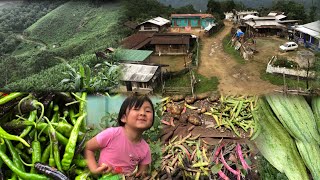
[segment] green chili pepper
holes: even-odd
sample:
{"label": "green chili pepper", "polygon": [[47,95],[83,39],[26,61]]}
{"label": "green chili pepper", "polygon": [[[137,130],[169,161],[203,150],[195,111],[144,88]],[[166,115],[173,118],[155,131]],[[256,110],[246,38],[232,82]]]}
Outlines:
{"label": "green chili pepper", "polygon": [[[46,123],[38,123],[36,127],[37,130],[43,130],[45,134],[49,135],[49,133],[48,124]],[[62,133],[56,132],[56,136],[59,142],[60,143],[64,145],[67,145],[68,141],[68,139],[61,134]]]}
{"label": "green chili pepper", "polygon": [[[29,116],[28,121],[33,122],[35,121],[37,113],[37,110],[33,110],[35,111],[31,111]],[[23,138],[24,137],[31,131],[32,127],[33,126],[28,126],[28,127],[24,129],[22,133],[21,133],[19,137]]]}
{"label": "green chili pepper", "polygon": [[[82,100],[80,101],[79,110],[79,114],[81,115],[85,112],[86,104],[87,92],[82,92],[81,98]],[[81,128],[82,131],[86,131],[86,121],[82,121]]]}
{"label": "green chili pepper", "polygon": [[73,125],[75,125],[76,121],[75,112],[74,114],[74,110],[72,107],[69,111],[69,113],[70,119]]}
{"label": "green chili pepper", "polygon": [[[41,161],[41,144],[38,140],[37,135],[37,133],[35,133],[35,137],[32,143],[32,164],[36,164],[34,163],[39,162]],[[31,169],[30,173],[36,173],[35,168],[33,167],[31,167]]]}
{"label": "green chili pepper", "polygon": [[41,158],[41,162],[43,163],[46,163],[48,161],[50,154],[50,152],[52,144],[50,143],[46,148],[43,153]]}
{"label": "green chili pepper", "polygon": [[10,95],[5,96],[0,99],[0,105],[2,105],[12,100],[25,94],[25,93],[18,92],[14,92],[12,93],[8,94]]}
{"label": "green chili pepper", "polygon": [[15,119],[6,123],[2,124],[1,127],[5,130],[12,130],[23,129],[21,128],[25,129],[29,127],[31,128],[31,127],[35,125],[35,124],[36,123],[25,120],[22,120],[19,118],[20,119]]}
{"label": "green chili pepper", "polygon": [[25,169],[23,163],[21,161],[18,153],[15,149],[10,140],[4,139],[9,150],[11,154],[13,161],[14,165],[20,170],[24,172],[25,172]]}
{"label": "green chili pepper", "polygon": [[77,167],[81,167],[82,168],[87,167],[87,164],[85,159],[83,158],[78,158],[80,157],[77,158],[72,161]]}
{"label": "green chili pepper", "polygon": [[17,180],[17,175],[14,173],[13,173],[10,179],[7,180]]}
{"label": "green chili pepper", "polygon": [[0,137],[6,139],[11,140],[18,141],[22,142],[25,146],[30,147],[30,146],[25,140],[20,137],[13,135],[12,135],[8,133],[0,126]]}
{"label": "green chili pepper", "polygon": [[21,178],[23,179],[36,180],[48,180],[50,179],[45,176],[36,174],[26,173],[17,168],[7,155],[2,151],[0,149],[0,157],[8,167],[9,168],[16,174]]}
{"label": "green chili pepper", "polygon": [[49,135],[53,150],[53,152],[55,163],[57,167],[58,170],[61,171],[62,171],[62,168],[60,160],[60,155],[59,151],[58,142],[56,135],[56,131],[55,130],[48,119],[48,118],[45,117],[45,120],[48,122],[49,126]]}
{"label": "green chili pepper", "polygon": [[53,126],[55,126],[55,130],[57,131],[66,137],[70,137],[71,132],[73,128],[74,127],[65,121],[61,121],[58,123],[52,123]]}
{"label": "green chili pepper", "polygon": [[49,162],[49,166],[54,167],[56,166],[55,163],[53,151],[53,146],[51,145],[50,151]]}
{"label": "green chili pepper", "polygon": [[70,136],[69,140],[66,146],[64,156],[63,154],[63,158],[61,162],[62,166],[62,169],[66,171],[70,168],[70,165],[74,155],[76,144],[80,128],[82,122],[86,115],[86,113],[82,114],[77,120],[76,124],[75,124]]}
{"label": "green chili pepper", "polygon": [[23,152],[18,148],[15,148],[15,149],[20,156],[21,157],[23,158],[25,162],[30,163],[33,161],[31,160],[30,156]]}
{"label": "green chili pepper", "polygon": [[53,107],[54,111],[54,112],[51,122],[54,123],[58,122],[59,116],[59,106],[58,105],[54,105],[54,109]]}
{"label": "green chili pepper", "polygon": [[53,101],[51,101],[46,111],[46,115],[44,116],[48,117],[51,117],[51,115],[53,108]]}
{"label": "green chili pepper", "polygon": [[77,176],[76,176],[75,180],[87,180],[87,179],[90,174],[90,172],[85,172],[81,174]]}
{"label": "green chili pepper", "polygon": [[[3,141],[0,145],[0,151],[4,152],[5,153],[6,153],[6,149],[7,149],[6,145],[3,140],[3,139],[1,140]],[[3,163],[3,161],[0,157],[0,168],[1,170]]]}

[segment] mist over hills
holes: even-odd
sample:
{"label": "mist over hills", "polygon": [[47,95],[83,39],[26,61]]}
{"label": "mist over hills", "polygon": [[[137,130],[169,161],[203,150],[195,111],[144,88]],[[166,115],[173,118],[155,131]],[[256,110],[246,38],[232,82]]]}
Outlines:
{"label": "mist over hills", "polygon": [[[166,5],[170,5],[173,7],[178,7],[185,6],[191,4],[193,5],[195,9],[202,12],[206,11],[207,7],[208,0],[157,0],[160,2]],[[267,7],[271,7],[272,5],[272,1],[274,0],[233,0],[236,2],[241,2],[246,6],[252,8]],[[313,1],[314,4],[319,10],[320,6],[320,1],[316,0],[295,0],[293,1],[298,2],[304,4],[307,11],[311,6]],[[224,0],[219,0],[222,1]]]}

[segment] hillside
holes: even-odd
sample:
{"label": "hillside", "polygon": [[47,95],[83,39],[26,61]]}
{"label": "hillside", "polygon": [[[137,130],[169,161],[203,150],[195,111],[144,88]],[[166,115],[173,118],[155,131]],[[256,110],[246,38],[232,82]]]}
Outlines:
{"label": "hillside", "polygon": [[[71,1],[61,5],[47,14],[25,30],[23,34],[17,34],[17,39],[23,41],[14,52],[8,57],[4,61],[0,62],[0,71],[9,73],[5,75],[1,74],[0,87],[10,88],[12,90],[19,88],[23,85],[24,89],[32,90],[32,87],[26,88],[26,80],[28,76],[37,77],[32,79],[33,86],[37,82],[46,82],[48,87],[54,88],[54,84],[57,82],[56,75],[47,70],[56,66],[61,67],[61,62],[68,62],[71,64],[77,65],[75,61],[79,62],[76,57],[80,55],[94,55],[94,51],[98,51],[110,46],[117,47],[120,40],[128,34],[128,30],[122,26],[120,20],[122,16],[122,8],[120,3],[112,2],[108,2],[98,6],[86,1],[76,2]],[[41,80],[36,80],[44,76],[53,78],[51,82]],[[59,74],[59,81],[63,78]],[[36,75],[41,73],[41,77]]]}

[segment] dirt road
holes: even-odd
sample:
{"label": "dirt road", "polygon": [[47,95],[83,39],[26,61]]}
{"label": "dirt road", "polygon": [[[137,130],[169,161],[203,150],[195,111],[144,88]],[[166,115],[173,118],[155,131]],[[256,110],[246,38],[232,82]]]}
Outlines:
{"label": "dirt road", "polygon": [[240,64],[235,61],[231,56],[227,54],[223,51],[222,42],[223,38],[230,32],[232,26],[231,22],[225,22],[225,28],[213,37],[206,37],[202,38],[202,43],[203,47],[201,53],[201,61],[197,72],[207,77],[211,77],[216,76],[219,80],[219,84],[218,89],[221,94],[244,95],[259,95],[268,93],[273,92],[277,89],[281,89],[281,87],[273,85],[266,81],[260,79],[260,72],[266,68],[266,64],[260,63],[257,61],[248,61],[244,64]]}

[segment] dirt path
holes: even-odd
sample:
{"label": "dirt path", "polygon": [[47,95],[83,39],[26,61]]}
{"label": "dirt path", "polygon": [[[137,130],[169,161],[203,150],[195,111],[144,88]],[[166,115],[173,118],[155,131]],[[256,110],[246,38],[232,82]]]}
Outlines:
{"label": "dirt path", "polygon": [[24,41],[40,45],[40,47],[41,45],[40,50],[44,50],[48,49],[48,47],[45,43],[41,42],[28,39],[24,36],[20,34],[18,34],[17,37],[18,38]]}
{"label": "dirt path", "polygon": [[219,83],[218,90],[223,94],[230,94],[253,95],[259,95],[274,92],[275,89],[280,89],[281,87],[273,85],[266,81],[260,80],[260,74],[261,70],[265,69],[267,65],[257,62],[259,61],[248,61],[244,64],[240,64],[233,60],[231,56],[227,54],[223,51],[222,42],[223,39],[230,31],[233,25],[229,22],[225,22],[225,26],[223,30],[213,37],[206,38],[202,38],[202,42],[201,61],[197,72],[207,77],[211,77],[215,76],[219,78]]}

